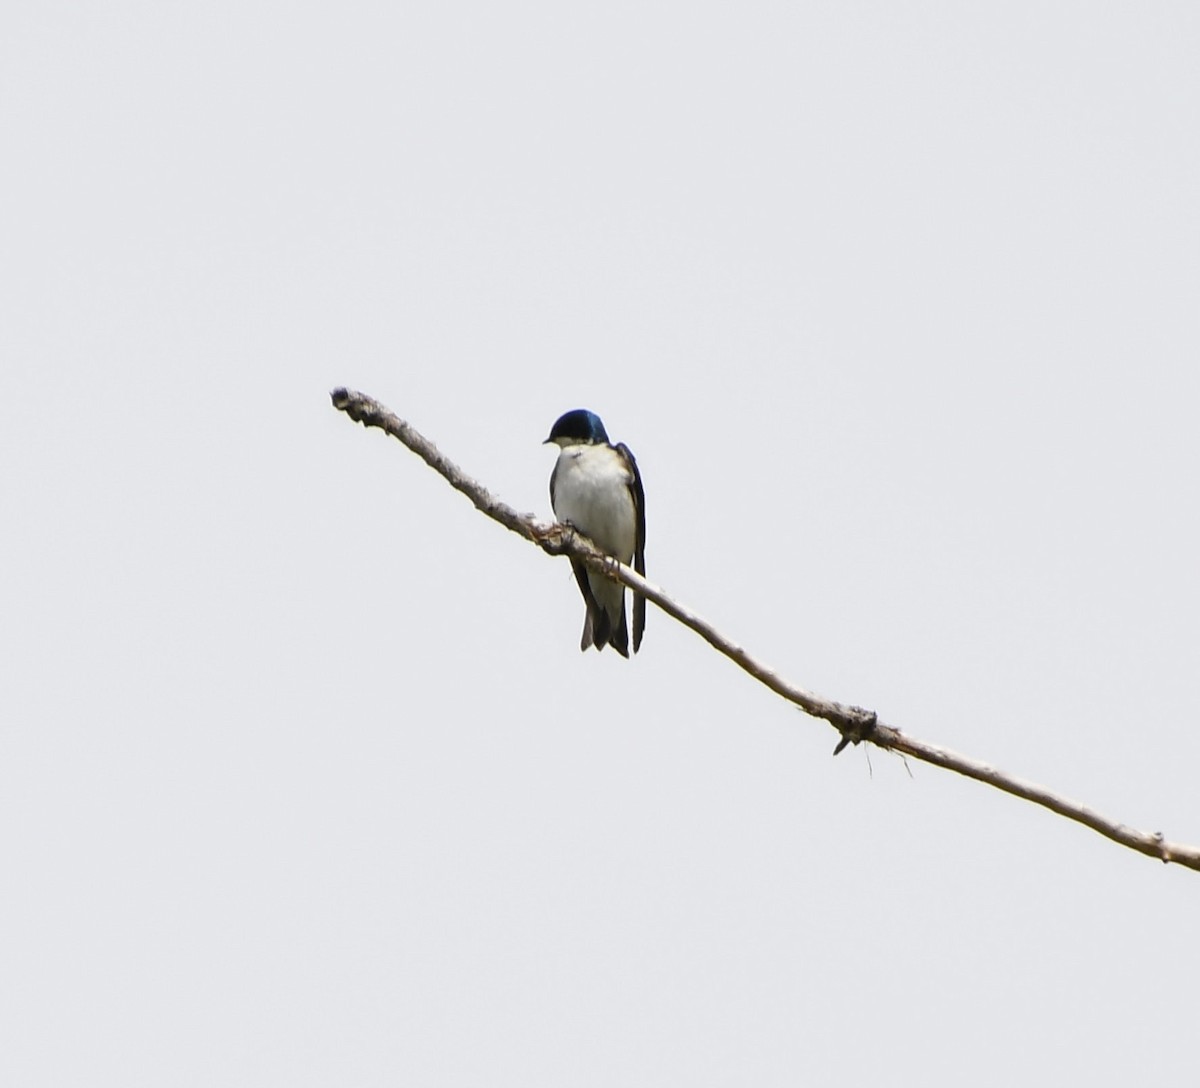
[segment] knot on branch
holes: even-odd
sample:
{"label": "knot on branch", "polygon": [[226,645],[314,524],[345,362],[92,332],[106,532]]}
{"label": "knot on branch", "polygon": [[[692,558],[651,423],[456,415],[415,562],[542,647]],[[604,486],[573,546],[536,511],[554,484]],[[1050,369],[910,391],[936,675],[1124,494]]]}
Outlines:
{"label": "knot on branch", "polygon": [[541,523],[532,526],[534,539],[547,554],[559,556],[564,555],[588,562],[603,564],[616,563],[615,559],[607,555],[589,538],[581,533],[569,523],[555,522],[550,524]]}
{"label": "knot on branch", "polygon": [[568,542],[573,543],[579,539],[571,527],[562,523],[539,523],[533,526],[535,542],[548,554],[553,555],[569,555]]}
{"label": "knot on branch", "polygon": [[829,720],[841,734],[841,738],[834,751],[834,757],[851,744],[857,745],[872,738],[878,724],[878,717],[876,712],[855,706],[846,707],[836,704],[838,713]]}

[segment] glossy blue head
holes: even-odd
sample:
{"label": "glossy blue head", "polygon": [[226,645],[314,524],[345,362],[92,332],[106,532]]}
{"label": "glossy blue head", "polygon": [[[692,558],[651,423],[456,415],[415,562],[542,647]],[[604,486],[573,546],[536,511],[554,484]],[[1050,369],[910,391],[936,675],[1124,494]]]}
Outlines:
{"label": "glossy blue head", "polygon": [[595,413],[585,409],[576,409],[563,414],[554,424],[546,443],[554,442],[562,448],[569,445],[609,443],[608,437],[601,419]]}

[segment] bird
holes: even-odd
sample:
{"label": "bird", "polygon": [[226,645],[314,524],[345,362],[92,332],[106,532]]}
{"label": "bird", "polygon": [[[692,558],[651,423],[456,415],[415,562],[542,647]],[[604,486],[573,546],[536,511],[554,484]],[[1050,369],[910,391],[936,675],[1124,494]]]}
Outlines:
{"label": "bird", "polygon": [[[636,459],[625,444],[612,445],[600,417],[588,409],[573,409],[557,418],[544,444],[557,444],[560,452],[550,479],[550,500],[556,517],[592,540],[598,548],[645,576],[645,504],[643,486]],[[581,652],[594,645],[598,652],[610,644],[622,657],[629,658],[629,634],[626,620],[625,587],[572,557],[572,568],[587,610],[580,645]],[[645,597],[633,593],[633,653],[640,648],[645,625]]]}

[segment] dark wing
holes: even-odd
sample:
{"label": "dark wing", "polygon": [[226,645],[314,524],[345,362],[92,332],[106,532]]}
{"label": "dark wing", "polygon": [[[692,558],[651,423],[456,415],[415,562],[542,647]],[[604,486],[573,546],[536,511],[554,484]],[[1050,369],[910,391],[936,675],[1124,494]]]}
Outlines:
{"label": "dark wing", "polygon": [[[632,478],[629,486],[635,505],[637,517],[637,537],[634,555],[634,568],[640,575],[645,576],[645,562],[644,555],[646,531],[644,490],[636,460],[627,446],[622,442],[616,448],[626,461]],[[637,593],[633,593],[633,647],[635,654],[641,645],[645,622],[645,598]]]}
{"label": "dark wing", "polygon": [[549,489],[552,506],[557,518],[557,512],[555,508],[555,502],[556,480],[558,468],[558,461],[556,460],[549,483]]}

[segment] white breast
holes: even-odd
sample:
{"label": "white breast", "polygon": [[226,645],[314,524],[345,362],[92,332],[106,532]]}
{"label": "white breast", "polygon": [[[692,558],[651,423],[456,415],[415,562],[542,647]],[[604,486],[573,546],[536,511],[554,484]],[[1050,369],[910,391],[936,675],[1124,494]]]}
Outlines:
{"label": "white breast", "polygon": [[606,445],[564,447],[558,459],[554,484],[553,506],[559,521],[568,521],[594,541],[602,549],[627,564],[631,561],[636,542],[637,525],[635,507],[629,488],[631,477],[622,457]]}

